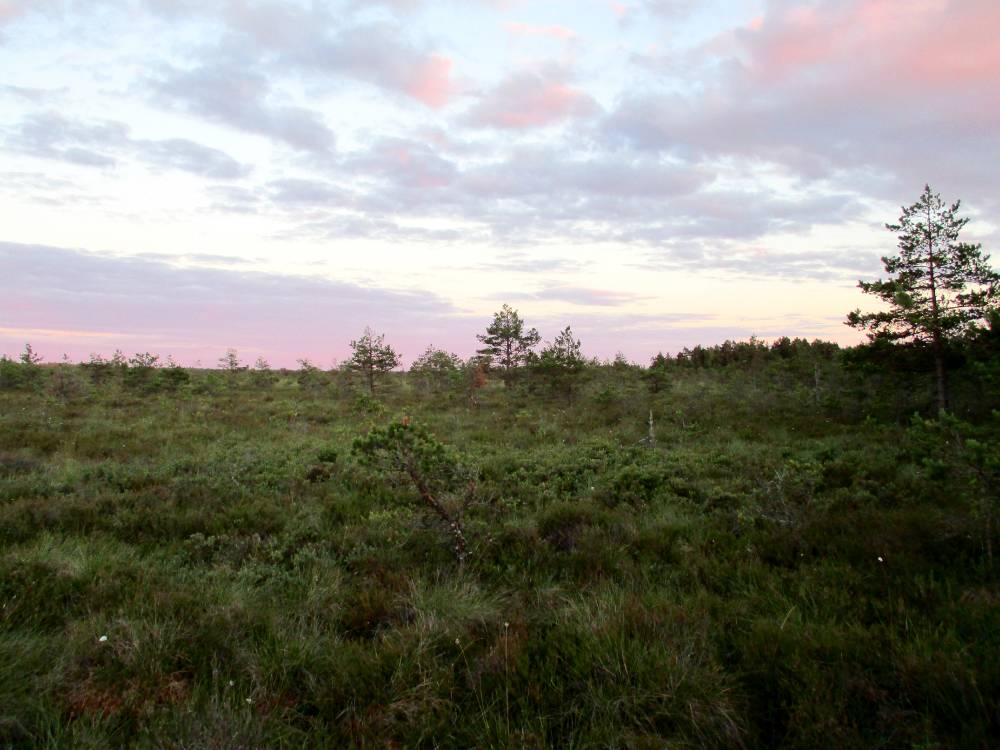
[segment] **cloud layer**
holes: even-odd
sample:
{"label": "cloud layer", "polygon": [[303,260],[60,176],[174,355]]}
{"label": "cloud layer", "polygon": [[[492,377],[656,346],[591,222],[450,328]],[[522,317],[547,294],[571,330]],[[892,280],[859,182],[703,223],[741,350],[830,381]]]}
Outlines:
{"label": "cloud layer", "polygon": [[265,354],[279,363],[293,367],[296,358],[306,356],[322,362],[346,355],[347,343],[369,324],[386,330],[395,320],[412,319],[404,331],[393,330],[393,341],[408,353],[427,343],[425,334],[453,323],[458,311],[448,302],[432,295],[378,288],[323,278],[292,276],[179,263],[218,263],[222,259],[211,257],[115,256],[47,246],[0,243],[0,265],[15,283],[5,294],[2,338],[15,345],[30,337],[45,342],[47,332],[73,332],[58,338],[70,354],[82,358],[90,351],[153,349],[174,354],[189,362],[199,358],[211,363],[227,346]]}
{"label": "cloud layer", "polygon": [[[318,2],[310,0],[98,0],[0,2],[0,192],[10,205],[4,273],[46,292],[0,301],[2,317],[19,329],[66,330],[57,306],[88,299],[77,324],[92,332],[131,335],[116,319],[179,342],[198,327],[193,317],[169,329],[170,301],[183,301],[211,323],[212,346],[237,345],[252,333],[237,321],[252,320],[263,338],[289,329],[320,337],[296,315],[330,293],[349,303],[321,307],[325,318],[361,328],[379,310],[452,326],[464,309],[486,310],[502,293],[542,309],[591,310],[613,327],[614,316],[647,316],[648,289],[628,291],[637,271],[668,285],[673,273],[787,284],[821,281],[842,287],[879,271],[878,257],[893,248],[882,226],[928,182],[950,201],[961,197],[973,216],[968,239],[999,240],[1000,187],[992,155],[1000,153],[999,6],[994,0],[763,0],[757,1],[632,0],[628,2],[401,0]],[[399,281],[425,274],[452,277],[454,287],[418,301],[399,291]],[[273,273],[288,254],[320,258],[327,281]],[[56,250],[77,233],[132,260]],[[330,280],[341,265],[361,269],[374,281],[365,290]],[[584,253],[600,251],[611,279],[589,279]],[[234,253],[246,254],[241,274],[215,268]],[[122,300],[114,290],[127,283],[148,293]],[[739,327],[721,319],[705,325],[706,332]],[[243,297],[263,299],[258,309],[235,302]],[[153,248],[165,258],[137,257]],[[291,343],[308,351],[304,334]]]}

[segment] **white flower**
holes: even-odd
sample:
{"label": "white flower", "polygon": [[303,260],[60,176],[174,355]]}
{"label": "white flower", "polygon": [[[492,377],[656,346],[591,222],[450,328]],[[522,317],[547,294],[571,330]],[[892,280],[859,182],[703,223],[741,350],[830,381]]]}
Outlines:
{"label": "white flower", "polygon": [[245,700],[247,704],[252,704],[252,698],[249,697],[245,699]]}
{"label": "white flower", "polygon": [[108,636],[106,635],[101,635],[98,640],[99,642],[103,643],[108,641]]}
{"label": "white flower", "polygon": [[877,558],[878,562],[883,563],[884,561],[882,556],[878,556]]}

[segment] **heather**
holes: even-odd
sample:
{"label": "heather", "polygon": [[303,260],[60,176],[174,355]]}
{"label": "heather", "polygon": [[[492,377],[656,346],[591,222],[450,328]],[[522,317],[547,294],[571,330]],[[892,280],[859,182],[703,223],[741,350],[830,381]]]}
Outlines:
{"label": "heather", "polygon": [[[935,748],[995,746],[1000,730],[996,502],[998,416],[996,336],[987,329],[950,351],[952,411],[938,412],[927,352],[917,347],[838,347],[817,341],[729,342],[639,364],[590,361],[556,373],[544,366],[488,374],[452,358],[450,366],[383,374],[373,395],[364,372],[230,367],[197,371],[141,359],[80,365],[4,361],[0,372],[0,747],[558,747]],[[424,497],[425,491],[459,523],[468,547],[457,555],[455,534]]]}

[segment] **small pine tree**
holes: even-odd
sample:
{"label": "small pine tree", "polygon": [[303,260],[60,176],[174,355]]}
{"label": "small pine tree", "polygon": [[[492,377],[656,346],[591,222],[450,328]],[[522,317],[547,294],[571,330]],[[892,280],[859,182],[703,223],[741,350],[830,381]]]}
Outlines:
{"label": "small pine tree", "polygon": [[528,363],[533,355],[533,348],[542,340],[536,328],[525,329],[525,323],[517,311],[504,304],[499,312],[495,313],[492,323],[488,327],[485,335],[477,335],[477,340],[486,345],[476,353],[486,357],[491,366],[498,366],[501,371],[505,386],[509,386],[517,368]]}
{"label": "small pine tree", "polygon": [[460,564],[464,563],[470,552],[462,521],[463,513],[475,497],[475,484],[472,474],[463,466],[455,452],[435,439],[425,428],[412,424],[407,416],[400,421],[385,427],[374,428],[365,437],[355,439],[352,451],[362,465],[407,478],[418,492],[422,504],[436,518],[450,538],[455,556]]}
{"label": "small pine tree", "polygon": [[299,368],[296,374],[296,379],[300,387],[307,390],[318,391],[327,386],[329,381],[323,372],[307,358],[298,359]]}
{"label": "small pine tree", "polygon": [[238,355],[238,351],[234,348],[229,348],[224,355],[220,357],[218,361],[219,365],[219,369],[223,370],[233,375],[235,375],[248,369],[248,367],[242,364]]}
{"label": "small pine tree", "polygon": [[126,369],[123,370],[124,384],[130,389],[149,391],[154,387],[154,374],[159,365],[159,356],[148,352],[141,352],[136,354],[128,360]]}
{"label": "small pine tree", "polygon": [[441,349],[435,349],[432,345],[410,365],[409,374],[419,386],[426,391],[433,392],[441,392],[458,381],[461,377],[462,360],[455,354]]}
{"label": "small pine tree", "polygon": [[166,366],[158,371],[156,381],[158,387],[168,391],[175,392],[190,382],[190,374],[174,360],[172,356],[168,356],[166,362]]}
{"label": "small pine tree", "polygon": [[49,384],[52,394],[60,401],[65,403],[79,397],[84,390],[78,374],[74,369],[68,355],[64,353],[62,362],[53,369]]}
{"label": "small pine tree", "polygon": [[29,367],[34,366],[38,366],[43,361],[43,357],[35,352],[34,351],[30,343],[26,343],[23,351],[20,356],[20,360],[22,364]]}
{"label": "small pine tree", "polygon": [[81,363],[80,367],[89,377],[93,385],[100,386],[110,379],[114,373],[116,366],[99,354],[95,353],[91,353],[88,362]]}
{"label": "small pine tree", "polygon": [[269,363],[263,356],[259,356],[256,361],[251,371],[251,381],[255,386],[268,388],[274,385],[278,378],[272,369]]}
{"label": "small pine tree", "polygon": [[11,359],[5,355],[0,355],[0,390],[5,390],[18,388],[21,383],[21,368],[16,361]]}
{"label": "small pine tree", "polygon": [[649,365],[642,374],[642,376],[651,392],[655,394],[667,388],[670,382],[669,371],[669,366],[670,358],[660,352],[652,358]]}
{"label": "small pine tree", "polygon": [[384,334],[375,334],[370,327],[366,327],[362,337],[349,343],[354,353],[348,362],[348,366],[353,370],[361,373],[366,380],[370,394],[374,396],[376,380],[400,365],[400,358],[390,345],[384,343]]}
{"label": "small pine tree", "polygon": [[581,343],[574,336],[569,325],[543,349],[539,357],[532,364],[532,370],[538,376],[554,391],[564,394],[568,401],[572,400],[575,385],[585,368],[585,361],[581,353]]}
{"label": "small pine tree", "polygon": [[34,351],[30,343],[26,343],[24,350],[20,355],[21,373],[20,372],[21,382],[27,387],[34,387],[39,385],[42,377],[42,370],[40,365],[43,360],[42,356]]}

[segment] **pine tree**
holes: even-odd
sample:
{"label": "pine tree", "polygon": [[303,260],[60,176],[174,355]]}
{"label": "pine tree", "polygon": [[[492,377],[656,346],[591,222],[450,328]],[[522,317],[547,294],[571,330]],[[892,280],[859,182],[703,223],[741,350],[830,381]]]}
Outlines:
{"label": "pine tree", "polygon": [[533,328],[525,330],[525,324],[516,311],[504,304],[500,311],[494,314],[494,318],[485,335],[477,335],[477,340],[486,345],[476,353],[489,358],[489,363],[500,367],[505,386],[509,386],[516,368],[527,363],[533,355],[532,349],[538,344],[541,338],[537,330]]}
{"label": "pine tree", "polygon": [[218,359],[218,368],[227,372],[233,375],[248,370],[247,366],[242,364],[239,358],[237,349],[233,348],[228,348],[225,354]]}
{"label": "pine tree", "polygon": [[412,363],[409,372],[416,382],[427,391],[437,392],[445,390],[448,386],[458,382],[461,378],[462,360],[455,354],[429,345],[425,352]]}
{"label": "pine tree", "polygon": [[361,339],[351,341],[350,345],[353,351],[353,355],[347,364],[351,369],[362,373],[366,380],[371,394],[375,395],[375,388],[376,378],[396,368],[400,363],[400,358],[390,345],[384,343],[384,334],[376,334],[367,326]]}
{"label": "pine tree", "polygon": [[667,388],[670,382],[669,369],[670,359],[660,351],[658,354],[651,358],[650,365],[642,372],[642,377],[646,382],[651,392],[655,394]]}
{"label": "pine tree", "polygon": [[581,343],[574,336],[568,325],[550,344],[543,349],[540,355],[531,367],[549,386],[552,390],[561,392],[571,401],[575,384],[586,364],[581,352]]}
{"label": "pine tree", "polygon": [[947,342],[967,334],[994,311],[1000,298],[1000,277],[989,265],[989,256],[983,254],[979,244],[959,243],[958,235],[969,219],[957,216],[961,201],[948,206],[926,185],[923,193],[913,205],[904,207],[898,223],[885,225],[898,236],[899,255],[881,258],[889,279],[870,282],[858,281],[862,291],[877,296],[889,306],[888,310],[864,314],[858,309],[848,315],[847,325],[866,331],[870,340],[917,342],[929,345],[934,359],[939,410],[948,410],[949,400],[945,353]]}

